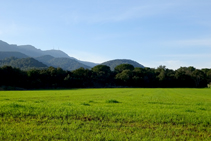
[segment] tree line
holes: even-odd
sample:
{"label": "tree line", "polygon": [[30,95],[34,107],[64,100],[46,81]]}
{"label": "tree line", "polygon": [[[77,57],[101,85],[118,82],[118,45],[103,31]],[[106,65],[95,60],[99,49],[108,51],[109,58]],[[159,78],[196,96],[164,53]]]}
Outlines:
{"label": "tree line", "polygon": [[103,65],[98,65],[90,69],[79,68],[73,71],[66,71],[60,68],[49,67],[46,69],[41,69],[21,70],[10,66],[6,66],[0,67],[0,85],[1,89],[45,89],[68,88],[92,88],[115,87],[132,87],[155,88],[199,88],[206,87],[210,84],[211,80],[211,69],[197,69],[193,67],[181,67],[177,70],[173,70],[169,69],[164,66],[160,66],[157,68],[135,68],[129,64],[122,64],[115,67],[114,71],[111,71],[109,66]]}

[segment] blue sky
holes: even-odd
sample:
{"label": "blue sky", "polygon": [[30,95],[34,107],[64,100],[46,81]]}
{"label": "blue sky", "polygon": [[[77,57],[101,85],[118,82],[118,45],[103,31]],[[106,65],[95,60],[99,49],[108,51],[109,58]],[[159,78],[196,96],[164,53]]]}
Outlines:
{"label": "blue sky", "polygon": [[177,69],[182,66],[193,66],[197,68],[211,68],[211,0],[205,0],[201,1],[197,0],[136,0],[79,0],[75,1],[65,0],[47,0],[43,1],[39,0],[0,0],[0,39],[11,44],[24,45],[29,44],[43,50],[55,49],[59,49],[65,52],[70,56],[81,60],[99,63],[114,59],[132,59],[147,67],[157,68],[160,65],[164,65],[168,68],[173,69]]}

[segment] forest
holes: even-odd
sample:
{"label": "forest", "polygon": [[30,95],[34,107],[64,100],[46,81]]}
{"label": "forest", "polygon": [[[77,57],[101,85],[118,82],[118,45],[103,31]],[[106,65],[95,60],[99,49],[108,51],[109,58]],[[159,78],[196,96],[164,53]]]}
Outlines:
{"label": "forest", "polygon": [[31,89],[58,89],[81,88],[114,88],[123,87],[156,88],[197,88],[210,87],[211,81],[211,69],[197,69],[193,67],[181,67],[177,70],[173,70],[169,69],[164,66],[160,66],[156,68],[134,68],[134,66],[129,64],[122,64],[115,67],[113,72],[109,67],[105,65],[98,65],[90,69],[79,68],[73,71],[66,71],[60,68],[49,67],[45,69],[39,69],[21,70],[10,66],[6,66],[0,67],[0,90],[7,90],[14,89],[18,90]]}

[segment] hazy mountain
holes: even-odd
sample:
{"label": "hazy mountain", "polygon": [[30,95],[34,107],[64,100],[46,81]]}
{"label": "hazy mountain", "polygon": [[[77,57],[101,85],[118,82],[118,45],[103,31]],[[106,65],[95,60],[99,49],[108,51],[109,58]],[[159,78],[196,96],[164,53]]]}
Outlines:
{"label": "hazy mountain", "polygon": [[24,70],[26,69],[37,68],[41,69],[39,68],[47,68],[47,65],[44,64],[38,61],[33,58],[22,58],[20,59],[12,57],[11,58],[7,58],[2,60],[0,60],[0,66],[6,66],[4,65],[11,66],[17,68],[24,69]]}
{"label": "hazy mountain", "polygon": [[5,42],[4,42],[0,40],[0,51],[14,51],[18,49],[16,47],[18,46],[12,45],[10,45]]}
{"label": "hazy mountain", "polygon": [[144,66],[140,64],[139,63],[132,60],[124,59],[114,59],[116,60],[112,60],[102,63],[102,65],[106,65],[109,66],[112,71],[113,71],[116,66],[122,64],[130,64],[134,66],[135,67],[145,68],[144,67]]}
{"label": "hazy mountain", "polygon": [[33,57],[37,57],[45,55],[50,55],[54,57],[65,57],[69,58],[69,57],[65,52],[58,50],[49,50],[43,51],[34,47],[35,46],[27,45],[21,45],[19,46],[15,45],[11,45],[7,43],[0,40],[0,51],[9,51],[20,52],[27,55],[28,56]]}
{"label": "hazy mountain", "polygon": [[56,58],[62,58],[60,57],[65,58],[69,58],[76,59],[67,55],[67,54],[60,50],[47,50],[45,51],[44,51],[46,55],[50,55]]}
{"label": "hazy mountain", "polygon": [[47,65],[48,66],[52,66],[52,65],[48,63],[53,59],[54,59],[54,57],[49,55],[43,55],[45,56],[36,57],[35,59]]}
{"label": "hazy mountain", "polygon": [[[27,56],[35,58],[39,61],[44,63],[49,66],[58,67],[60,67],[65,70],[73,70],[82,67],[86,68],[90,68],[95,66],[99,64],[85,61],[77,60],[76,58],[70,57],[64,52],[59,50],[49,50],[43,51],[34,47],[35,46],[27,45],[23,45],[19,46],[15,45],[11,45],[5,42],[0,40],[0,52],[12,52],[14,53],[3,54],[5,55],[1,54],[0,59],[2,58],[3,59],[7,57],[13,57],[11,56],[18,58],[25,58],[24,55],[27,57]],[[104,65],[105,65],[109,66],[112,71],[115,67],[116,66],[120,64],[130,64],[134,66],[135,67],[144,67],[144,66],[136,62],[131,60],[121,59],[116,59],[118,60],[113,60],[102,63]],[[17,53],[14,52],[19,52],[19,54]]]}
{"label": "hazy mountain", "polygon": [[34,58],[39,61],[44,63],[45,64],[49,66],[58,67],[62,68],[62,69],[71,71],[79,68],[82,67],[86,69],[87,68],[89,69],[90,67],[81,63],[74,59],[68,58],[53,58],[55,57],[48,55],[43,56]]}
{"label": "hazy mountain", "polygon": [[12,52],[0,52],[0,58],[1,60],[4,59],[12,57],[19,58],[28,58],[28,56],[22,53],[18,52],[14,52],[10,51]]}
{"label": "hazy mountain", "polygon": [[43,51],[34,47],[35,46],[27,45],[21,45],[19,46],[15,45],[11,45],[5,42],[0,40],[0,51],[6,51],[19,52],[24,54],[30,57],[38,57],[46,55],[50,55],[56,58],[69,58],[74,59],[79,62],[87,66],[93,67],[97,65],[98,64],[90,62],[78,60],[75,58],[69,56],[64,52],[60,50],[49,50]]}

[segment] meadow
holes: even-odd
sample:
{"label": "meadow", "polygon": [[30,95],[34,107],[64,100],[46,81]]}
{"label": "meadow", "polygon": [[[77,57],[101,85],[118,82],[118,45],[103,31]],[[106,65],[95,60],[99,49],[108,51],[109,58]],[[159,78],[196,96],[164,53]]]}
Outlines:
{"label": "meadow", "polygon": [[108,89],[83,89],[61,90],[46,90],[24,91],[0,91],[0,140],[97,140],[156,140],[211,140],[211,89],[163,89],[159,88],[155,89],[133,88],[120,88]]}

